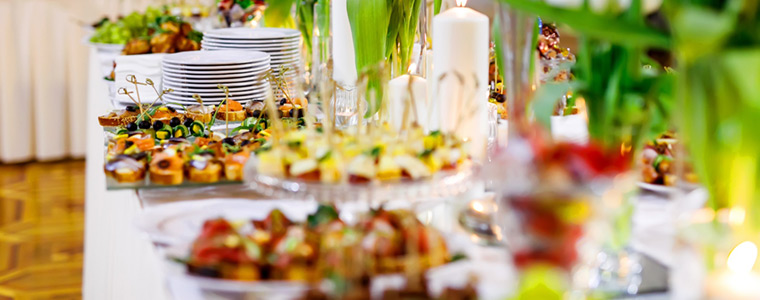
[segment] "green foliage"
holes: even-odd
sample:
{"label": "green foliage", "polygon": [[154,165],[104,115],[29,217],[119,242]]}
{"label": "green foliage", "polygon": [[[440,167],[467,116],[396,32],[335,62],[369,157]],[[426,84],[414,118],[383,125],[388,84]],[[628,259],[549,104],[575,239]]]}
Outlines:
{"label": "green foliage", "polygon": [[291,13],[296,0],[279,0],[275,1],[267,1],[267,7],[264,11],[263,20],[264,27],[289,28],[296,28],[294,19]]}

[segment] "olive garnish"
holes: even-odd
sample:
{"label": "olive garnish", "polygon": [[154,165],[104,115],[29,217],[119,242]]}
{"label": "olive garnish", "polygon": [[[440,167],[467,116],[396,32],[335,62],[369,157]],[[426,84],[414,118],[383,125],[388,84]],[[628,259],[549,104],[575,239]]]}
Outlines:
{"label": "olive garnish", "polygon": [[151,122],[146,120],[142,120],[144,121],[140,121],[138,126],[139,126],[140,129],[150,129],[151,127]]}
{"label": "olive garnish", "polygon": [[261,115],[261,110],[254,110],[252,114],[252,117],[257,118],[259,118]]}
{"label": "olive garnish", "polygon": [[286,98],[282,98],[280,101],[280,106],[285,105],[287,103],[287,99]]}
{"label": "olive garnish", "polygon": [[181,124],[182,123],[180,119],[178,117],[174,117],[170,120],[170,124],[168,124],[172,127],[175,127]]}
{"label": "olive garnish", "polygon": [[125,149],[127,149],[134,145],[134,142],[132,141],[126,141],[125,144]]}
{"label": "olive garnish", "polygon": [[138,108],[137,106],[129,105],[130,106],[126,106],[126,110],[130,112],[135,112],[139,109]]}
{"label": "olive garnish", "polygon": [[175,113],[176,111],[176,109],[170,106],[167,106],[167,108],[170,112]]}
{"label": "olive garnish", "polygon": [[157,130],[161,130],[164,126],[164,123],[162,121],[158,121],[158,120],[153,123],[153,129],[157,131]]}
{"label": "olive garnish", "polygon": [[134,131],[138,130],[138,125],[133,122],[134,123],[130,123],[126,125],[126,129],[129,131]]}
{"label": "olive garnish", "polygon": [[235,145],[235,142],[233,138],[231,137],[227,137],[222,140],[223,143],[226,144],[233,146]]}
{"label": "olive garnish", "polygon": [[162,169],[165,169],[169,167],[171,163],[167,160],[163,160],[158,163],[158,167]]}
{"label": "olive garnish", "polygon": [[241,147],[243,147],[250,144],[251,142],[249,140],[245,140],[241,143]]}
{"label": "olive garnish", "polygon": [[192,124],[194,121],[193,119],[189,118],[188,118],[184,121],[183,125],[189,128],[191,128]]}

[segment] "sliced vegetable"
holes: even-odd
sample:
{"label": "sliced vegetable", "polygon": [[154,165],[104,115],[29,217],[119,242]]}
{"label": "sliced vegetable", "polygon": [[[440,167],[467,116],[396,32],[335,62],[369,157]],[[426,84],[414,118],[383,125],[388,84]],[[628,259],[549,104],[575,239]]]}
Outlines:
{"label": "sliced vegetable", "polygon": [[191,135],[198,137],[200,137],[204,135],[205,127],[203,123],[198,121],[193,121],[188,129],[190,130]]}
{"label": "sliced vegetable", "polygon": [[165,140],[171,138],[173,135],[172,131],[167,127],[164,127],[163,129],[156,131],[156,135],[155,137],[159,140]]}
{"label": "sliced vegetable", "polygon": [[175,127],[174,126],[173,133],[174,137],[179,138],[184,138],[189,136],[189,131],[187,127],[183,125],[179,125]]}

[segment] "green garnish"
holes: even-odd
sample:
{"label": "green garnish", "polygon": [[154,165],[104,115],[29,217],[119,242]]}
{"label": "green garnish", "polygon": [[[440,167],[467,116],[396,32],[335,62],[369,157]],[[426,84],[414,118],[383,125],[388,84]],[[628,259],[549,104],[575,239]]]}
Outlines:
{"label": "green garnish", "polygon": [[318,158],[318,162],[323,162],[330,158],[332,154],[332,151],[327,151],[322,157]]}
{"label": "green garnish", "polygon": [[173,134],[172,133],[171,131],[167,129],[167,126],[166,126],[160,130],[156,131],[156,135],[155,137],[159,140],[165,140],[171,138]]}
{"label": "green garnish", "polygon": [[183,125],[179,125],[175,127],[173,131],[174,135],[174,137],[181,138],[185,138],[189,136],[189,131],[187,127]]}
{"label": "green garnish", "polygon": [[242,122],[241,127],[245,128],[246,129],[250,129],[258,123],[256,118],[250,117],[248,117]]}
{"label": "green garnish", "polygon": [[660,164],[664,161],[672,161],[672,158],[668,156],[664,155],[658,155],[654,160],[652,164],[652,165],[656,171],[657,170]]}
{"label": "green garnish", "polygon": [[435,151],[432,149],[426,149],[426,150],[419,154],[418,157],[422,158],[430,155]]}
{"label": "green garnish", "polygon": [[191,134],[194,136],[198,137],[202,137],[204,135],[205,127],[203,123],[198,121],[193,121],[189,129]]}

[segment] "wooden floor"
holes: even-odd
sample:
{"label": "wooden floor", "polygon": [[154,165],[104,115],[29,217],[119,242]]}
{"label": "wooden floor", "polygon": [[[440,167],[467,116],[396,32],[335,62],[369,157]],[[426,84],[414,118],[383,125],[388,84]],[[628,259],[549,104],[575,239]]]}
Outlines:
{"label": "wooden floor", "polygon": [[34,163],[14,165],[0,165],[0,300],[81,299],[84,228],[84,209],[85,165],[84,161],[67,161],[52,163]]}

